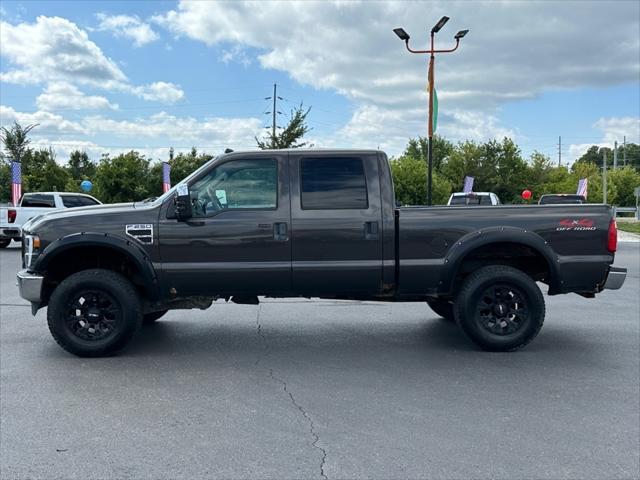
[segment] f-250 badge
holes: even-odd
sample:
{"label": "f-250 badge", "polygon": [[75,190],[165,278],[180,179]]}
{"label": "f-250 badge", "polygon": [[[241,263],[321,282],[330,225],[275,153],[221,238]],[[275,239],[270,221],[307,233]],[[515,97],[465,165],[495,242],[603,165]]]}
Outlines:
{"label": "f-250 badge", "polygon": [[592,231],[597,229],[594,225],[594,221],[590,219],[563,219],[559,221],[559,226],[555,227],[557,231]]}

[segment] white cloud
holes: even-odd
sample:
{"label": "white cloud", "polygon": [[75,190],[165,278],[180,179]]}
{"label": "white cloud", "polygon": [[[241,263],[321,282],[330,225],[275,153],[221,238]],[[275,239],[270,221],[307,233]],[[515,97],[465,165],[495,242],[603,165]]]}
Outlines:
{"label": "white cloud", "polygon": [[89,39],[87,33],[65,18],[39,16],[34,23],[21,23],[14,25],[0,20],[0,54],[9,60],[10,68],[0,73],[0,81],[21,84],[48,84],[58,82],[75,85],[80,84],[113,91],[120,91],[130,93],[146,100],[172,103],[183,98],[185,94],[178,85],[162,81],[144,85],[133,85],[114,61],[104,55],[101,49]]}
{"label": "white cloud", "polygon": [[115,15],[111,16],[104,13],[98,13],[96,16],[100,22],[98,30],[112,32],[114,36],[133,40],[134,46],[139,47],[157,40],[161,37],[146,23],[140,20],[138,16],[124,15]]}
{"label": "white cloud", "polygon": [[[458,27],[471,29],[456,53],[439,56],[435,67],[441,114],[449,112],[449,117],[441,120],[442,131],[449,129],[462,136],[502,134],[510,129],[497,125],[497,107],[508,102],[532,98],[552,89],[569,89],[587,86],[604,86],[637,81],[640,70],[639,4],[635,2],[612,2],[604,9],[600,3],[584,2],[374,2],[219,2],[181,1],[176,8],[152,19],[176,35],[223,47],[227,51],[250,48],[259,51],[257,59],[263,67],[287,72],[295,81],[318,88],[336,91],[354,102],[357,112],[343,134],[352,134],[359,128],[362,135],[393,132],[399,129],[392,122],[404,124],[400,132],[407,137],[422,133],[425,129],[410,130],[426,114],[415,107],[425,105],[426,56],[410,55],[391,30],[402,24],[411,35],[413,48],[424,48],[428,41],[424,14],[434,21],[446,13],[452,19],[437,37],[437,46],[444,48],[454,44],[452,37]],[[461,120],[460,111],[484,119],[484,128],[468,123],[468,132],[461,132],[459,124],[449,124]],[[363,120],[362,113],[372,123],[386,122],[379,129],[355,125],[356,120]],[[369,145],[377,143],[379,137],[370,136]],[[603,29],[604,24],[615,24],[617,28]],[[382,118],[372,118],[376,112],[382,114]]]}
{"label": "white cloud", "polygon": [[621,142],[622,139],[626,136],[629,141],[636,142],[640,142],[640,117],[613,117],[609,118],[600,118],[593,126],[603,131],[604,136],[603,141],[611,144],[615,141]]}
{"label": "white cloud", "polygon": [[36,104],[39,109],[47,111],[60,110],[115,109],[119,108],[117,104],[111,104],[105,97],[101,96],[86,95],[76,87],[66,82],[56,82],[48,85],[44,92],[36,98]]}
{"label": "white cloud", "polygon": [[32,131],[32,135],[43,131],[51,131],[63,133],[85,134],[88,133],[87,129],[77,122],[67,120],[60,115],[42,111],[38,111],[34,113],[18,112],[13,108],[8,106],[0,105],[0,126],[10,126],[13,122],[17,122],[25,126],[31,124],[38,124],[38,127]]}
{"label": "white cloud", "polygon": [[87,34],[65,18],[39,16],[34,24],[24,23],[13,25],[5,21],[0,22],[0,42],[2,46],[0,53],[10,61],[14,68],[10,70],[0,73],[0,79],[6,82],[35,84],[56,81],[68,81],[105,87],[114,86],[127,80],[125,75],[113,61],[104,55],[98,46],[89,39]]}
{"label": "white cloud", "polygon": [[173,103],[184,98],[184,92],[179,86],[168,82],[157,82],[150,84],[131,88],[131,92],[142,98],[149,101],[159,101],[163,103]]}
{"label": "white cloud", "polygon": [[572,162],[583,155],[592,146],[613,148],[616,141],[621,145],[625,136],[628,143],[640,143],[640,117],[610,117],[606,118],[601,118],[593,124],[593,127],[602,131],[602,139],[598,142],[574,144],[569,145],[569,161]]}

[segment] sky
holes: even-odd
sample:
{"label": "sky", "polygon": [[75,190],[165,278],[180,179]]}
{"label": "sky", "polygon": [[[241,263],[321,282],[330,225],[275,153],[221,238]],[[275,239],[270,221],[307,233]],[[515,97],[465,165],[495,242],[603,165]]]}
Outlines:
{"label": "sky", "polygon": [[610,146],[615,141],[640,143],[640,1],[410,1],[262,1],[258,2],[158,1],[1,1],[0,6],[0,126],[39,124],[32,132],[33,146],[52,146],[62,164],[74,149],[86,150],[93,159],[134,149],[154,160],[166,160],[170,146],[178,152],[195,148],[215,155],[227,149],[256,149],[255,137],[265,135],[271,123],[273,84],[278,84],[277,125],[286,125],[292,109],[302,103],[311,107],[307,140],[317,147],[379,148],[391,155],[400,155],[409,139],[426,133],[427,99],[426,90],[427,56],[410,54],[391,30],[401,25],[410,35],[413,49],[427,48],[430,29],[443,14],[452,18],[436,36],[436,48],[452,48],[457,30],[470,29],[456,52],[437,55],[435,73],[439,101],[438,134],[454,142],[512,137],[527,157],[536,150],[557,161],[561,136],[561,163],[571,163],[593,144]]}

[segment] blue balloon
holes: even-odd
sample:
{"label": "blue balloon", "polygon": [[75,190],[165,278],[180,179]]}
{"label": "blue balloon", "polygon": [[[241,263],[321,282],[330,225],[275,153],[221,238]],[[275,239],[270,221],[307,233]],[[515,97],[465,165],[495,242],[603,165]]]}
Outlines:
{"label": "blue balloon", "polygon": [[81,189],[85,192],[90,192],[93,186],[92,182],[88,180],[83,180],[80,185]]}

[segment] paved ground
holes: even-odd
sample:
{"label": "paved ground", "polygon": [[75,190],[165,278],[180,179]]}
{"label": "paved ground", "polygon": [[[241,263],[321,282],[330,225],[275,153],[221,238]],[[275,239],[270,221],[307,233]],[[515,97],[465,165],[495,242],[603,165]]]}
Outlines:
{"label": "paved ground", "polygon": [[63,352],[49,336],[42,311],[34,319],[14,288],[14,273],[18,265],[18,250],[0,250],[0,478],[147,478],[481,478],[636,478],[640,477],[639,308],[640,245],[622,243],[616,263],[631,269],[624,289],[587,300],[575,295],[548,298],[548,320],[539,337],[526,350],[508,355],[478,352],[452,325],[438,319],[425,305],[313,301],[269,302],[258,307],[217,304],[209,311],[173,312],[157,325],[144,329],[134,345],[118,358],[83,360]]}

